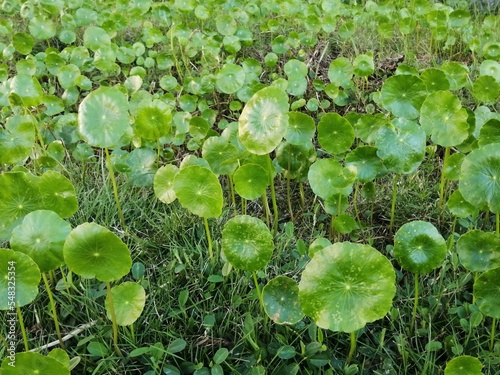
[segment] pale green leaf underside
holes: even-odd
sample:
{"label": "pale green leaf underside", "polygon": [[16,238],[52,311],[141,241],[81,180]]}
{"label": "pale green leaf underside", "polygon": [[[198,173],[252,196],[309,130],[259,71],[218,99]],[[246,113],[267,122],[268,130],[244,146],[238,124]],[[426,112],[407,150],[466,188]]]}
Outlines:
{"label": "pale green leaf underside", "polygon": [[260,155],[268,154],[276,148],[286,133],[288,126],[288,95],[282,89],[275,87],[267,87],[255,93],[245,106],[239,118],[239,131],[238,135],[241,142],[248,151]]}

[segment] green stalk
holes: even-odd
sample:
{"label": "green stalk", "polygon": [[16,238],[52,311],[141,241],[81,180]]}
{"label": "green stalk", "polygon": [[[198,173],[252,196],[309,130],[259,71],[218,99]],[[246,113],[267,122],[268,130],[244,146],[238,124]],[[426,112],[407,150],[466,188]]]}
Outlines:
{"label": "green stalk", "polygon": [[112,322],[113,338],[113,343],[115,351],[118,356],[123,357],[123,355],[120,350],[118,346],[118,327],[116,321],[116,314],[112,297],[111,288],[110,282],[106,282],[107,292],[107,297],[109,300],[109,311],[111,318]]}
{"label": "green stalk", "polygon": [[303,183],[301,180],[299,183],[300,198],[301,208],[304,208],[305,204],[305,197]]}
{"label": "green stalk", "polygon": [[265,213],[266,217],[266,223],[269,228],[270,226],[270,210],[267,199],[267,194],[265,191],[262,196],[262,199]]}
{"label": "green stalk", "polygon": [[118,212],[120,221],[123,228],[124,229],[126,229],[126,226],[124,217],[121,205],[119,199],[118,190],[114,174],[114,170],[112,164],[109,152],[107,148],[104,148],[106,155],[106,159],[108,166],[108,170],[112,183],[116,207]]}
{"label": "green stalk", "polygon": [[57,335],[61,348],[65,349],[65,347],[60,330],[60,329],[57,312],[55,305],[54,299],[51,290],[50,285],[48,281],[45,273],[42,273],[42,277],[44,282],[49,300],[50,306],[52,311],[52,315],[54,322]]}
{"label": "green stalk", "polygon": [[176,54],[174,50],[174,27],[175,27],[174,23],[173,23],[170,30],[170,46],[173,58],[177,73],[179,76],[181,81],[183,81],[183,78],[182,71],[180,68],[179,62],[177,58]]}
{"label": "green stalk", "polygon": [[348,356],[346,360],[346,362],[348,365],[351,361],[355,352],[357,343],[356,336],[356,331],[350,333],[350,348]]}
{"label": "green stalk", "polygon": [[271,159],[268,155],[267,161],[268,159],[268,166],[270,175],[270,179],[271,197],[273,208],[274,217],[273,222],[273,233],[274,237],[277,233],[278,225],[278,210],[276,198],[276,193],[274,183],[274,179],[272,176],[273,167],[272,164]]}
{"label": "green stalk", "polygon": [[246,199],[242,197],[241,200],[242,200],[241,204],[242,208],[242,214],[245,215],[246,215],[247,209],[247,201]]}
{"label": "green stalk", "polygon": [[391,232],[393,231],[394,219],[396,202],[397,194],[397,174],[394,174],[392,188],[392,197],[391,212],[390,223],[389,228]]}
{"label": "green stalk", "polygon": [[500,215],[498,212],[496,215],[496,233],[497,237],[500,237]]}
{"label": "green stalk", "polygon": [[492,326],[490,336],[490,340],[489,349],[492,353],[494,347],[495,335],[496,328],[497,318],[493,318],[492,322]]}
{"label": "green stalk", "polygon": [[292,222],[293,220],[294,222],[294,216],[291,202],[290,191],[290,179],[288,178],[286,178],[287,197],[287,201],[290,214]]}
{"label": "green stalk", "polygon": [[450,154],[450,147],[446,147],[443,162],[443,167],[441,171],[440,189],[439,196],[439,203],[442,209],[444,207],[445,201],[444,203],[445,197],[445,182],[446,184],[444,173],[444,166]]}
{"label": "green stalk", "polygon": [[410,335],[413,335],[414,325],[415,325],[419,296],[419,275],[417,272],[414,277],[414,285],[415,283],[414,290],[414,303],[412,317],[410,328]]}
{"label": "green stalk", "polygon": [[205,216],[204,218],[204,224],[206,232],[208,244],[208,250],[211,263],[212,262],[214,261],[212,246],[212,240],[210,230],[208,223],[208,220]]}
{"label": "green stalk", "polygon": [[134,324],[133,322],[130,326],[130,331],[132,342],[133,343],[135,344],[136,343],[134,329]]}
{"label": "green stalk", "polygon": [[353,199],[353,204],[356,216],[357,222],[360,229],[361,227],[361,223],[358,209],[357,204],[357,200],[359,189],[359,182],[356,182],[355,187]]}
{"label": "green stalk", "polygon": [[237,210],[235,198],[234,185],[233,181],[232,176],[230,173],[228,176],[230,188],[231,201],[234,209],[234,214],[236,217],[237,213],[238,215]]}
{"label": "green stalk", "polygon": [[257,278],[256,272],[254,271],[253,270],[252,274],[254,282],[256,289],[257,295],[259,300],[260,310],[260,314],[263,315],[264,315],[264,311],[263,302],[262,296],[259,284]]}
{"label": "green stalk", "polygon": [[27,335],[21,310],[19,306],[16,306],[16,308],[18,319],[21,329],[25,350],[27,352],[29,351],[29,347],[28,342]]}

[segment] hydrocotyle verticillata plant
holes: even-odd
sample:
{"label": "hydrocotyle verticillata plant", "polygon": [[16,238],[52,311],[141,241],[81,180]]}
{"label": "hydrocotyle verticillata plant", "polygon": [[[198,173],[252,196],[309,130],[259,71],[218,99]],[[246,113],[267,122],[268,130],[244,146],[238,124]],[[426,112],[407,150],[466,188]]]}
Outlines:
{"label": "hydrocotyle verticillata plant", "polygon": [[189,165],[181,169],[175,176],[172,187],[175,195],[183,207],[187,209],[194,214],[203,218],[207,236],[209,257],[213,260],[212,240],[208,223],[208,218],[212,218],[219,217],[222,213],[222,208],[224,203],[221,185],[216,175],[210,169],[197,165]]}
{"label": "hydrocotyle verticillata plant", "polygon": [[419,291],[419,275],[428,273],[442,264],[445,258],[447,249],[446,242],[439,232],[431,223],[422,221],[414,221],[404,224],[396,233],[394,239],[394,256],[400,265],[405,269],[415,274],[415,290],[414,305],[410,328],[410,332],[413,333],[418,305]]}
{"label": "hydrocotyle verticillata plant", "polygon": [[347,362],[351,360],[356,347],[356,331],[362,328],[368,323],[383,318],[390,309],[396,292],[395,277],[395,272],[390,262],[385,256],[369,245],[357,244],[349,242],[342,242],[328,246],[316,252],[302,273],[299,285],[299,301],[304,314],[312,318],[316,323],[318,327],[337,331],[351,333],[351,346],[348,357]]}
{"label": "hydrocotyle verticillata plant", "polygon": [[28,255],[33,259],[40,269],[49,299],[56,331],[61,347],[64,347],[59,325],[59,320],[57,315],[57,311],[49,283],[47,279],[47,273],[56,269],[64,264],[63,248],[65,240],[71,231],[71,225],[54,212],[47,210],[37,210],[26,215],[21,224],[14,229],[10,241],[11,248],[15,251],[19,251]]}
{"label": "hydrocotyle verticillata plant", "polygon": [[[279,144],[287,132],[288,124],[288,116],[289,106],[287,93],[278,87],[271,86],[260,90],[252,96],[243,109],[238,120],[239,129],[238,132],[238,138],[245,148],[252,153],[259,155],[267,155],[273,151]],[[275,234],[277,232],[278,220],[278,210],[274,185],[274,180],[270,176],[271,193],[274,215],[273,229]],[[270,171],[273,168],[271,164],[271,159],[269,158],[268,163]]]}
{"label": "hydrocotyle verticillata plant", "polygon": [[231,219],[226,223],[222,232],[222,250],[227,260],[236,268],[252,272],[262,313],[263,311],[263,303],[260,288],[257,280],[256,271],[267,265],[272,255],[274,248],[273,237],[264,222],[254,217],[247,215],[238,215]]}
{"label": "hydrocotyle verticillata plant", "polygon": [[63,250],[64,257],[66,264],[70,270],[84,278],[93,278],[106,283],[107,291],[107,298],[110,307],[109,311],[113,327],[113,339],[115,351],[118,355],[123,356],[118,346],[118,335],[117,320],[111,292],[111,281],[118,280],[129,272],[132,264],[130,253],[126,244],[112,232],[106,228],[95,223],[84,223],[73,229],[68,236],[65,242]]}
{"label": "hydrocotyle verticillata plant", "polygon": [[86,96],[79,105],[78,116],[78,129],[83,139],[91,146],[96,147],[103,148],[105,152],[110,178],[112,182],[115,201],[121,224],[125,229],[125,221],[118,194],[118,189],[115,179],[113,167],[108,149],[120,146],[120,138],[126,134],[131,129],[129,119],[129,104],[126,95],[116,87],[107,87],[103,86]]}
{"label": "hydrocotyle verticillata plant", "polygon": [[40,281],[40,271],[36,263],[26,254],[8,249],[0,249],[0,290],[4,291],[0,297],[0,310],[9,310],[9,314],[16,312],[19,322],[24,342],[25,350],[29,350],[27,335],[20,307],[29,304],[34,300],[38,293],[38,285]]}

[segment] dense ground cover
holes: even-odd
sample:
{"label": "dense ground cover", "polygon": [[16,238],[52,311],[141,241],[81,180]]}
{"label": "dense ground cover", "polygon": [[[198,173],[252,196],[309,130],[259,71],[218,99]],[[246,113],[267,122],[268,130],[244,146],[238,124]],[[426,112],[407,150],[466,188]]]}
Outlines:
{"label": "dense ground cover", "polygon": [[115,374],[500,374],[500,341],[496,332],[500,315],[500,114],[500,19],[494,3],[458,1],[250,1],[13,1],[3,0],[0,12],[0,219],[0,304],[1,374]]}

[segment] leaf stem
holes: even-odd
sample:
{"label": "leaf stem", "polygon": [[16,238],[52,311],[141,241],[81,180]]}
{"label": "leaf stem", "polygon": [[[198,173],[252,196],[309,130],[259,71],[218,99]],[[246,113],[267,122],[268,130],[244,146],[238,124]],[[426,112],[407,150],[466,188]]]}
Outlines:
{"label": "leaf stem", "polygon": [[124,230],[126,229],[126,226],[124,217],[121,205],[119,199],[118,190],[114,174],[114,170],[112,164],[109,152],[107,148],[104,148],[106,156],[106,160],[107,162],[109,175],[112,182],[114,197],[116,206],[121,224]]}
{"label": "leaf stem", "polygon": [[290,189],[290,178],[286,178],[287,197],[287,201],[290,214],[291,220],[294,221],[294,217],[293,210],[291,202]]}
{"label": "leaf stem", "polygon": [[492,352],[494,348],[495,336],[496,326],[497,322],[497,318],[493,318],[492,323],[491,331],[490,336],[490,341],[489,348],[490,352]]}
{"label": "leaf stem", "polygon": [[273,235],[276,236],[278,227],[278,210],[276,198],[276,194],[273,175],[273,167],[270,156],[267,157],[268,162],[268,166],[270,175],[270,179],[271,197],[273,209],[274,216],[273,221]]}
{"label": "leaf stem", "polygon": [[348,364],[350,363],[356,350],[357,342],[356,335],[356,331],[352,331],[354,332],[350,332],[350,348],[346,362]]}
{"label": "leaf stem", "polygon": [[231,174],[228,174],[228,176],[230,188],[231,201],[233,206],[235,216],[238,214],[237,211],[235,196],[233,179]]}
{"label": "leaf stem", "polygon": [[29,347],[28,342],[27,335],[21,310],[19,306],[16,306],[17,315],[21,330],[24,344],[25,348],[25,351],[27,352],[29,351]]}
{"label": "leaf stem", "polygon": [[417,311],[419,299],[419,275],[417,272],[414,276],[414,303],[412,317],[410,328],[410,335],[413,335],[416,318]]}
{"label": "leaf stem", "polygon": [[497,237],[500,237],[500,213],[497,213],[496,216],[496,233]]}
{"label": "leaf stem", "polygon": [[264,310],[262,296],[259,284],[257,278],[256,272],[254,271],[253,270],[252,274],[254,282],[256,289],[257,295],[259,300],[260,310],[260,314],[263,315],[264,315]]}
{"label": "leaf stem", "polygon": [[393,231],[394,219],[396,202],[397,194],[397,174],[394,174],[393,178],[392,189],[392,194],[391,213],[389,229],[391,233]]}
{"label": "leaf stem", "polygon": [[270,210],[267,199],[267,192],[264,192],[262,196],[262,199],[265,213],[266,217],[266,223],[269,228],[270,226]]}
{"label": "leaf stem", "polygon": [[50,285],[48,281],[45,273],[42,273],[42,276],[49,299],[50,306],[52,311],[52,315],[54,322],[57,335],[61,348],[65,349],[65,346],[61,335],[59,323],[58,319],[57,310],[55,306],[53,295],[51,291]]}
{"label": "leaf stem", "polygon": [[440,190],[439,195],[439,203],[442,209],[443,207],[444,209],[445,191],[445,187],[446,179],[445,181],[444,171],[445,171],[444,167],[448,158],[450,154],[450,147],[446,147],[445,150],[443,162],[443,167],[441,170]]}
{"label": "leaf stem", "polygon": [[205,216],[204,219],[204,224],[207,237],[208,245],[208,250],[211,263],[212,262],[214,261],[213,251],[212,246],[212,241],[208,220]]}
{"label": "leaf stem", "polygon": [[304,208],[305,204],[305,197],[303,183],[304,182],[300,181],[299,184],[300,200],[301,208]]}
{"label": "leaf stem", "polygon": [[120,350],[118,346],[118,328],[116,320],[116,314],[113,300],[112,295],[110,282],[106,282],[107,292],[107,297],[109,300],[109,311],[111,318],[112,322],[113,338],[113,342],[115,351],[118,356],[123,357],[123,355]]}

